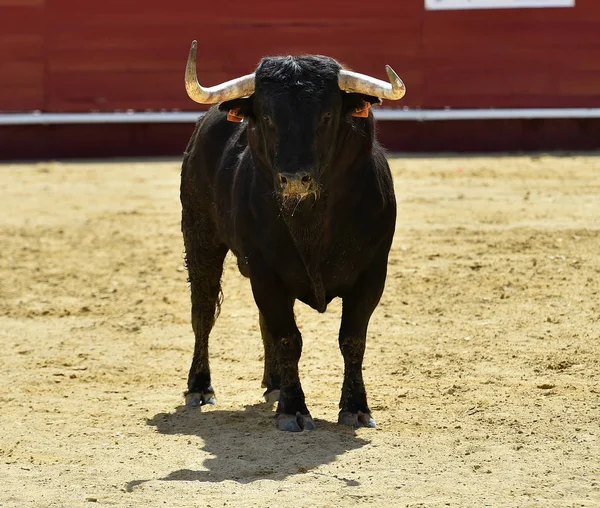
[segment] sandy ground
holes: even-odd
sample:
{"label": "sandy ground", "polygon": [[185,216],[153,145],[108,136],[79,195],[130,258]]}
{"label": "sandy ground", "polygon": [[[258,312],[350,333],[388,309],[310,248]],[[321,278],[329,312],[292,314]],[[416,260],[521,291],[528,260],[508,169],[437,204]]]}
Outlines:
{"label": "sandy ground", "polygon": [[240,276],[232,259],[227,259],[222,313],[212,334],[211,363],[218,404],[201,410],[180,406],[193,346],[179,219],[179,160],[0,165],[0,349],[0,506],[351,506],[600,506],[600,157],[596,156],[397,157],[391,160],[400,209],[385,295],[372,319],[365,363],[365,382],[378,428],[355,431],[335,425],[343,362],[336,343],[341,304],[335,300],[323,316],[299,303],[297,311],[305,345],[300,374],[318,430],[292,435],[275,430],[272,409],[261,404],[262,348],[255,309],[247,280]]}

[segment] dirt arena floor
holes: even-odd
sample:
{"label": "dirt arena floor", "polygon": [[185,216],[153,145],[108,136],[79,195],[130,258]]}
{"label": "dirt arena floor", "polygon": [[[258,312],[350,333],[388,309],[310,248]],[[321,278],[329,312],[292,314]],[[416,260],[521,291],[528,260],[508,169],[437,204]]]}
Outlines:
{"label": "dirt arena floor", "polygon": [[261,403],[262,349],[255,307],[248,284],[228,257],[224,279],[225,301],[211,340],[211,362],[218,405],[202,409],[181,407],[193,345],[179,218],[179,160],[0,164],[0,348],[0,506],[70,507],[89,506],[332,506],[600,506],[600,156],[530,155],[483,157],[396,157],[391,160],[400,210],[385,294],[371,321],[365,363],[365,382],[378,428],[354,431],[336,424],[343,363],[336,343],[341,306],[338,300],[322,315],[298,303],[297,312],[305,343],[300,369],[309,407],[319,427],[315,431],[288,435],[275,429],[272,409]]}

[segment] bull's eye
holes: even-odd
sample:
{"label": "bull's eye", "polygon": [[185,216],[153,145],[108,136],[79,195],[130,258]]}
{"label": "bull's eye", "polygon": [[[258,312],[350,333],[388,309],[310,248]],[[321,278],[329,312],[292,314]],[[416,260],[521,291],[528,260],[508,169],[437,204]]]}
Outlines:
{"label": "bull's eye", "polygon": [[269,126],[272,126],[273,124],[272,120],[270,116],[265,114],[266,115],[262,115],[262,117],[261,117],[264,123]]}
{"label": "bull's eye", "polygon": [[332,117],[332,113],[330,112],[325,112],[322,118],[322,122],[326,125],[330,123]]}

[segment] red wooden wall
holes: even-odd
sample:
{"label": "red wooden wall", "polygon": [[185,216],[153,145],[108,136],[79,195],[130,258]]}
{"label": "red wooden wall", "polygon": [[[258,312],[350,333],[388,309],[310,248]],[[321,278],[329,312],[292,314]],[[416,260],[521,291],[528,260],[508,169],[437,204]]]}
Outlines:
{"label": "red wooden wall", "polygon": [[576,0],[576,8],[547,8],[429,12],[424,15],[423,46],[418,59],[424,70],[420,93],[423,97],[423,105],[429,108],[449,106],[457,108],[466,107],[591,107],[600,105],[600,3],[596,0]]}
{"label": "red wooden wall", "polygon": [[407,83],[408,92],[401,106],[442,107],[527,107],[600,106],[600,2],[596,0],[577,0],[575,8],[424,11],[424,0],[324,2],[320,0],[285,2],[271,0],[204,2],[185,0],[103,0],[99,3],[76,0],[0,0],[0,110],[78,111],[128,109],[188,109],[196,106],[185,96],[182,76],[189,44],[195,37],[199,42],[199,76],[208,85],[251,71],[264,54],[314,52],[329,54],[355,69],[385,78],[384,65],[390,63]]}
{"label": "red wooden wall", "polygon": [[46,106],[44,98],[45,93],[44,80],[46,53],[45,40],[45,20],[44,16],[45,0],[0,0],[0,110],[25,110],[42,109]]}
{"label": "red wooden wall", "polygon": [[263,55],[271,53],[321,52],[336,57],[364,72],[372,72],[384,77],[384,63],[393,63],[408,81],[415,84],[420,76],[416,59],[420,42],[422,6],[420,1],[408,0],[394,4],[391,12],[380,5],[369,13],[360,2],[324,2],[320,0],[305,0],[298,2],[263,0],[259,2],[235,1],[210,2],[210,11],[206,2],[183,0],[162,1],[106,0],[99,2],[82,2],[78,0],[46,0],[47,111],[74,111],[128,109],[192,109],[196,106],[186,96],[183,85],[183,73],[190,44],[193,39],[199,40],[198,72],[202,83],[212,84],[252,71]]}
{"label": "red wooden wall", "polygon": [[400,103],[385,102],[384,107],[461,108],[494,107],[600,107],[600,0],[577,0],[574,8],[425,11],[424,0],[321,1],[283,2],[279,0],[202,2],[197,0],[103,0],[96,2],[77,0],[0,0],[0,111],[84,112],[88,111],[202,109],[184,94],[183,72],[191,39],[199,41],[198,73],[202,84],[210,85],[252,71],[263,54],[320,53],[331,55],[355,70],[385,79],[384,64],[391,64],[407,84],[407,95]]}

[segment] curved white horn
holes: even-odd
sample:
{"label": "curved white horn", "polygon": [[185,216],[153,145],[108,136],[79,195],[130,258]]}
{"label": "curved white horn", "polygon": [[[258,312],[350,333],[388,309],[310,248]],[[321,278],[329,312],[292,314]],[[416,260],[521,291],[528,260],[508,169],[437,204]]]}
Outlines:
{"label": "curved white horn", "polygon": [[255,85],[254,73],[233,79],[215,86],[206,88],[202,87],[198,81],[197,76],[196,64],[197,42],[195,39],[191,44],[185,74],[185,85],[188,96],[197,103],[204,104],[214,104],[253,94]]}
{"label": "curved white horn", "polygon": [[360,93],[390,100],[399,100],[406,94],[406,88],[403,82],[400,78],[390,66],[386,64],[386,72],[390,81],[389,83],[367,75],[345,70],[341,70],[338,75],[338,82],[340,89],[349,92]]}

